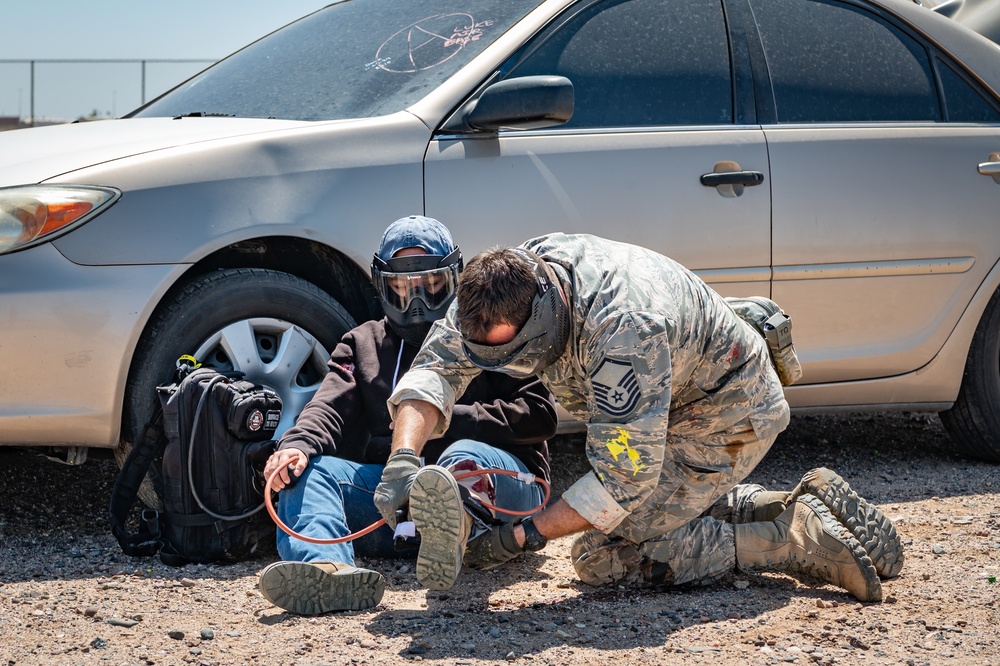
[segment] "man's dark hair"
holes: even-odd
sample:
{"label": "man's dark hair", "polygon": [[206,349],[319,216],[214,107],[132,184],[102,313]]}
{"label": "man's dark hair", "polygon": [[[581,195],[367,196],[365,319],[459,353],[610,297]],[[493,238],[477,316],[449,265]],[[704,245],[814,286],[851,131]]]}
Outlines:
{"label": "man's dark hair", "polygon": [[459,328],[464,337],[474,342],[482,343],[491,329],[500,324],[515,325],[519,330],[529,318],[533,299],[537,292],[537,280],[531,264],[509,248],[494,248],[480,253],[471,260],[462,272],[457,292],[457,313]]}

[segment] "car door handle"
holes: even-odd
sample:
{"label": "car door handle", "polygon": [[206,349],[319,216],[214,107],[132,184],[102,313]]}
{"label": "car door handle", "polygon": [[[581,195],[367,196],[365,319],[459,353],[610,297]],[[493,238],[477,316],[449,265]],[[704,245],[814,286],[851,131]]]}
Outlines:
{"label": "car door handle", "polygon": [[978,172],[983,175],[991,176],[996,183],[1000,184],[1000,152],[994,152],[989,155],[988,161],[978,165]]}
{"label": "car door handle", "polygon": [[764,182],[764,173],[756,171],[743,170],[739,171],[719,172],[703,174],[700,177],[701,184],[708,187],[716,187],[722,185],[734,185],[755,186]]}

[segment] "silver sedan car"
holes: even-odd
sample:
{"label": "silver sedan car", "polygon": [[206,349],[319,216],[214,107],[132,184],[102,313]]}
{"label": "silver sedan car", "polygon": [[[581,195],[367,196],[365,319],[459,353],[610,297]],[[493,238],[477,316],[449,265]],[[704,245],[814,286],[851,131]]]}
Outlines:
{"label": "silver sedan car", "polygon": [[939,412],[964,453],[1000,462],[1000,47],[948,18],[905,0],[345,0],[302,18],[241,50],[122,119],[0,133],[0,445],[63,446],[70,460],[81,460],[89,447],[129,448],[151,412],[156,385],[169,381],[177,356],[190,353],[211,366],[238,370],[282,394],[287,428],[319,383],[330,351],[354,322],[380,316],[367,268],[383,228],[401,216],[420,212],[447,223],[467,256],[495,244],[512,244],[549,231],[585,232],[651,247],[689,266],[725,296],[769,295],[791,315],[804,377],[786,394],[797,411],[909,410]]}

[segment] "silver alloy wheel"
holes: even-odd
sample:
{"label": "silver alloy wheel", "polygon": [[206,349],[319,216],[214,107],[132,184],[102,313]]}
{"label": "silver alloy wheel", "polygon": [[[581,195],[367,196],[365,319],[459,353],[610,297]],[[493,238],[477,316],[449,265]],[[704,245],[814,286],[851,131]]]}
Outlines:
{"label": "silver alloy wheel", "polygon": [[326,371],[330,352],[309,332],[287,321],[264,317],[240,320],[226,326],[213,334],[198,347],[195,357],[205,365],[221,371],[235,370],[245,373],[247,380],[273,390],[281,397],[283,404],[282,417],[275,435],[276,439],[289,428],[318,388]]}

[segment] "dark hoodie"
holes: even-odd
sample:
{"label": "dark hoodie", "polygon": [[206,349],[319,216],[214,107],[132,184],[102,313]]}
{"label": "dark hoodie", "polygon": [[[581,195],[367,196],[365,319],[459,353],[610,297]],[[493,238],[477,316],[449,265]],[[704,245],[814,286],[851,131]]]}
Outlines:
{"label": "dark hoodie", "polygon": [[[348,332],[335,349],[328,364],[329,370],[316,394],[303,410],[296,422],[281,438],[278,449],[296,448],[309,456],[334,455],[360,463],[385,464],[389,454],[392,434],[386,402],[396,383],[411,365],[419,348],[402,340],[383,319],[365,323]],[[451,424],[444,437],[428,441],[422,452],[427,464],[434,464],[448,445],[460,439],[471,439],[508,451],[520,459],[532,473],[548,481],[550,473],[546,440],[556,433],[557,420],[554,399],[537,378],[518,379],[499,373],[483,372],[473,380],[454,408]]]}

